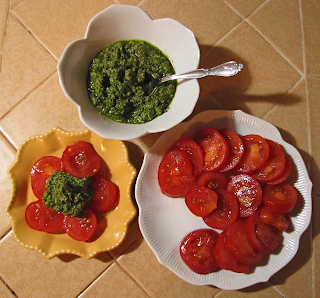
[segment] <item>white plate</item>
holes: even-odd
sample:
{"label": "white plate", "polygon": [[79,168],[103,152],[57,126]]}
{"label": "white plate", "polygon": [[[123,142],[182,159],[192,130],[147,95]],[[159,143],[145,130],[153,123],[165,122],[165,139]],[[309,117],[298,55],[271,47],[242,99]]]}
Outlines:
{"label": "white plate", "polygon": [[[311,191],[312,185],[302,158],[297,149],[284,141],[276,127],[265,121],[238,110],[236,111],[206,111],[199,114],[188,122],[182,123],[166,132],[160,137],[153,147],[146,155],[136,183],[136,197],[139,209],[139,222],[142,234],[160,262],[184,280],[195,285],[212,285],[222,289],[232,290],[244,288],[257,283],[268,281],[270,277],[291,261],[298,249],[300,237],[310,223],[312,206],[311,199]],[[176,140],[184,136],[192,137],[199,129],[210,126],[218,130],[225,127],[233,130],[241,135],[252,134],[257,134],[280,143],[293,162],[293,174],[289,178],[300,193],[301,201],[291,213],[292,227],[289,232],[284,232],[283,243],[271,254],[265,255],[261,261],[248,273],[244,274],[236,273],[226,270],[219,270],[210,274],[202,275],[193,272],[183,262],[179,254],[179,247],[182,240],[188,233],[194,230],[208,227],[201,218],[196,217],[188,210],[183,199],[173,199],[162,194],[158,184],[157,175],[159,164],[164,154]]]}

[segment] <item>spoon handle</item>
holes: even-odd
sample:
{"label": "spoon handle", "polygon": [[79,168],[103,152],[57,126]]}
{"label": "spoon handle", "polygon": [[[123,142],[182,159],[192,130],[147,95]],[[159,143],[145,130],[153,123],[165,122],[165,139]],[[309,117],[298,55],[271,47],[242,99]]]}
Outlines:
{"label": "spoon handle", "polygon": [[227,62],[209,69],[200,69],[190,72],[182,74],[175,74],[165,77],[161,79],[161,83],[170,80],[178,79],[193,78],[200,78],[211,75],[216,76],[220,76],[227,77],[232,76],[236,74],[243,69],[243,64],[235,62],[236,61],[230,61],[228,62]]}

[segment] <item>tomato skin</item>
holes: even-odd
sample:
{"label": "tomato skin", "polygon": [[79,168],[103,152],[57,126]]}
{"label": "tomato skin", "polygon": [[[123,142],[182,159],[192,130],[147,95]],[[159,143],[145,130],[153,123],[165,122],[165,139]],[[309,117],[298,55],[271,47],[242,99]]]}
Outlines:
{"label": "tomato skin", "polygon": [[266,183],[270,185],[274,185],[279,184],[285,181],[289,176],[291,172],[291,163],[290,159],[286,156],[285,157],[285,166],[284,170],[281,174],[280,176],[273,180],[266,182]]}
{"label": "tomato skin", "polygon": [[266,139],[267,142],[269,146],[269,156],[265,163],[255,171],[255,172],[252,176],[261,182],[268,182],[277,179],[283,172],[285,168],[285,155],[281,148],[279,144],[271,140]]}
{"label": "tomato skin", "polygon": [[240,210],[239,217],[248,217],[258,208],[262,201],[262,190],[259,182],[254,178],[248,175],[244,174],[240,174],[231,178],[228,184],[227,189],[236,195],[238,199]]}
{"label": "tomato skin", "polygon": [[241,263],[245,264],[250,265],[254,264],[260,261],[263,255],[263,253],[254,248],[249,241],[246,235],[246,223],[247,219],[239,219],[231,224],[226,230],[225,241],[227,247],[235,259]]}
{"label": "tomato skin", "polygon": [[110,180],[96,173],[91,179],[93,190],[93,196],[86,206],[93,211],[99,212],[103,211],[109,211],[115,204],[119,196],[119,189],[117,185]]}
{"label": "tomato skin", "polygon": [[183,137],[174,144],[173,149],[181,149],[186,151],[190,154],[193,167],[193,172],[195,177],[199,175],[202,171],[204,164],[203,156],[202,151],[198,144],[192,139],[191,138]]}
{"label": "tomato skin", "polygon": [[222,173],[218,172],[214,172],[210,171],[211,172],[203,172],[199,177],[197,181],[197,185],[199,186],[203,186],[209,188],[213,190],[222,189],[226,189],[228,183],[228,179],[227,176]]}
{"label": "tomato skin", "polygon": [[260,217],[262,222],[266,224],[271,225],[275,227],[279,230],[283,232],[284,231],[289,227],[290,223],[290,218],[287,213],[278,213],[272,212],[268,206],[262,206],[260,210]]}
{"label": "tomato skin", "polygon": [[64,217],[63,224],[65,230],[68,235],[72,238],[79,241],[85,241],[89,240],[94,233],[96,229],[97,223],[97,219],[94,213],[88,208],[86,208],[82,217],[73,217],[69,215]]}
{"label": "tomato skin", "polygon": [[180,149],[172,149],[167,152],[163,157],[160,163],[158,171],[158,180],[160,188],[163,194],[172,197],[179,197],[186,194],[188,190],[192,188],[194,180],[191,158],[189,154],[185,151]]}
{"label": "tomato skin", "polygon": [[218,266],[216,260],[215,254],[215,250],[217,235],[213,230],[207,229],[202,229],[191,232],[182,240],[180,247],[180,255],[182,259],[189,268],[193,271],[199,274],[207,274],[213,272]]}
{"label": "tomato skin", "polygon": [[229,146],[229,155],[224,168],[220,169],[220,172],[226,172],[234,168],[240,161],[244,153],[244,146],[242,141],[238,134],[231,130],[232,129],[223,128],[220,132],[227,142]]}
{"label": "tomato skin", "polygon": [[275,227],[271,225],[266,224],[261,221],[260,214],[260,209],[258,209],[247,219],[245,228],[248,241],[255,249],[263,253],[269,253],[278,245],[282,232]]}
{"label": "tomato skin", "polygon": [[61,158],[53,156],[44,156],[37,160],[31,169],[31,185],[33,192],[38,199],[42,199],[43,195],[47,188],[46,187],[46,183],[48,179],[53,173],[56,170],[60,172],[63,172],[63,166]]}
{"label": "tomato skin", "polygon": [[298,196],[298,192],[295,187],[287,183],[283,182],[276,185],[266,185],[263,189],[263,203],[270,208],[270,210],[276,213],[287,213],[291,211],[294,207],[297,201]]}
{"label": "tomato skin", "polygon": [[63,228],[63,223],[64,215],[49,208],[44,205],[43,201],[39,199],[38,201],[35,201],[29,204],[28,205],[25,212],[25,219],[29,227],[35,230],[40,231],[51,233],[56,232]]}
{"label": "tomato skin", "polygon": [[223,229],[227,228],[230,224],[238,219],[239,211],[239,206],[237,198],[234,194],[226,190],[220,189],[216,190],[218,197],[217,208],[211,212],[207,215],[203,217],[204,222],[210,227],[217,229]]}
{"label": "tomato skin", "polygon": [[234,258],[231,253],[227,247],[225,240],[226,236],[226,229],[219,234],[216,244],[215,253],[216,257],[216,261],[219,267],[226,270],[230,270],[237,273],[245,273],[249,271],[250,267],[250,265],[241,263]]}
{"label": "tomato skin", "polygon": [[225,164],[229,155],[229,147],[227,142],[221,134],[216,130],[212,128],[208,127],[203,129],[202,129],[195,135],[194,139],[201,149],[203,153],[204,159],[204,164],[203,171],[217,171],[224,167]]}
{"label": "tomato skin", "polygon": [[194,186],[187,192],[185,198],[185,202],[187,206],[192,213],[197,216],[202,217],[207,215],[215,209],[217,208],[217,193],[214,191],[208,188],[200,186]]}
{"label": "tomato skin", "polygon": [[262,136],[252,134],[241,137],[244,147],[244,152],[243,156],[238,164],[234,168],[235,173],[246,173],[248,174],[258,169],[265,163],[269,156],[269,146],[266,140]]}
{"label": "tomato skin", "polygon": [[66,172],[77,178],[83,178],[87,176],[92,176],[98,172],[100,168],[101,164],[100,157],[95,150],[91,144],[85,141],[76,141],[73,145],[67,146],[62,155],[62,161]]}

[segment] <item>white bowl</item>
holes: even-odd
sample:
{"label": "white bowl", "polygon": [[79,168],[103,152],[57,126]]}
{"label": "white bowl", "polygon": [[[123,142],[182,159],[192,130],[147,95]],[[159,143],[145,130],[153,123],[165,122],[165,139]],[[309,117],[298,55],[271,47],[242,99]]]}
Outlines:
{"label": "white bowl", "polygon": [[94,57],[107,45],[120,40],[138,39],[147,41],[157,47],[168,56],[172,63],[177,74],[193,70],[198,68],[200,55],[199,48],[193,33],[177,21],[170,19],[163,19],[153,20],[140,8],[133,6],[114,4],[93,17],[88,25],[85,38],[73,41],[65,48],[57,67],[60,84],[65,94],[78,108],[79,115],[83,124],[103,138],[127,140],[139,137],[149,133],[154,133],[168,130],[181,122],[191,114],[198,99],[200,88],[197,80],[191,80],[178,82],[176,93],[167,112],[151,121],[144,124],[129,124],[119,123],[100,115],[89,100],[86,82],[90,64]]}

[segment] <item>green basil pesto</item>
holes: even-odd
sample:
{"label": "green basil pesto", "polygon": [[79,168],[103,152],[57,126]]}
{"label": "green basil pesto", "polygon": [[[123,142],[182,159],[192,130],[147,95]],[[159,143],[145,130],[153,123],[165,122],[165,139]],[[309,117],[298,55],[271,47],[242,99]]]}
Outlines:
{"label": "green basil pesto", "polygon": [[176,81],[169,81],[164,83],[157,87],[153,93],[149,95],[149,83],[151,74],[156,78],[160,78],[175,73],[174,69],[168,57],[161,52],[158,48],[145,41],[137,40],[125,40],[116,42],[104,48],[93,60],[90,66],[88,78],[88,88],[90,101],[101,114],[117,122],[138,124],[148,122],[161,115],[167,111],[176,91]]}
{"label": "green basil pesto", "polygon": [[67,173],[55,171],[49,178],[46,184],[47,189],[44,194],[43,199],[44,204],[48,207],[52,209],[65,215],[70,215],[76,217],[81,217],[85,206],[89,201],[92,197],[92,190],[91,177],[88,176],[84,178],[77,178]]}

